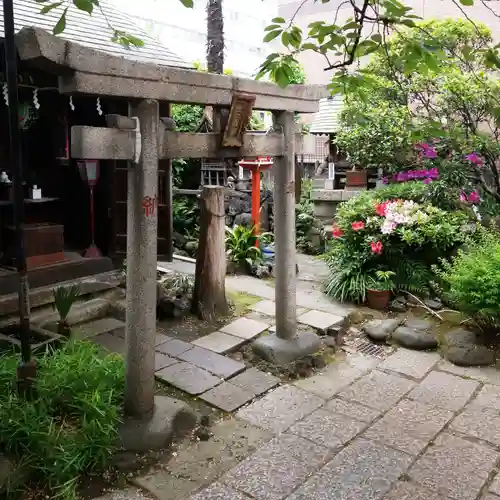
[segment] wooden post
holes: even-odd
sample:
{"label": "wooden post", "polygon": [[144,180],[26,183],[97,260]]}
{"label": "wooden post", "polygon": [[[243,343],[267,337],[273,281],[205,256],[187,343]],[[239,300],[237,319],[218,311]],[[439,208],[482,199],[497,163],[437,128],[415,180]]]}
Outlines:
{"label": "wooden post", "polygon": [[205,186],[202,190],[200,201],[200,236],[196,262],[195,283],[192,306],[193,312],[204,320],[212,320],[218,315],[226,315],[229,311],[225,290],[226,264],[225,241],[225,225],[224,188],[216,186]]}
{"label": "wooden post", "polygon": [[[160,160],[160,168],[165,170],[165,202],[166,206],[165,211],[165,218],[164,223],[166,226],[166,259],[168,263],[173,261],[174,248],[173,241],[173,175],[172,162],[171,158],[166,160]],[[171,117],[171,103],[160,103],[160,117]]]}

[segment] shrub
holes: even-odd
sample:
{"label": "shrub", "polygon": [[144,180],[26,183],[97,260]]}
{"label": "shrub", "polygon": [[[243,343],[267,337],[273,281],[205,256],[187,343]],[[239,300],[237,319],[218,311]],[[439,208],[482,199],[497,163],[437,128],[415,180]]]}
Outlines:
{"label": "shrub", "polygon": [[[388,198],[388,194],[394,194],[395,187],[391,187],[386,190],[382,189],[377,191],[364,193],[341,205],[337,211],[330,251],[326,258],[331,274],[331,278],[326,288],[327,293],[340,300],[364,301],[367,289],[377,271],[391,271],[395,272],[394,281],[397,289],[405,289],[418,293],[424,293],[427,289],[430,278],[430,266],[435,263],[439,257],[447,256],[456,246],[464,241],[471,227],[469,218],[464,212],[446,212],[428,203],[420,203],[410,200]],[[414,185],[403,189],[417,190],[422,189]]]}
{"label": "shrub", "polygon": [[226,254],[230,262],[232,262],[243,268],[250,269],[253,265],[258,264],[262,261],[262,255],[260,247],[256,246],[257,242],[257,238],[253,227],[249,227],[236,225],[232,228],[226,227]]}
{"label": "shrub", "polygon": [[70,500],[76,499],[76,487],[80,476],[85,472],[105,468],[116,448],[123,397],[124,383],[124,366],[122,358],[114,355],[104,356],[96,345],[86,342],[70,341],[60,351],[48,352],[37,360],[38,371],[34,399],[27,400],[16,393],[14,381],[18,356],[11,354],[0,357],[0,405],[2,412],[0,423],[0,449],[28,465],[31,480],[47,490],[51,498]]}
{"label": "shrub", "polygon": [[295,212],[296,240],[296,246],[298,250],[306,254],[314,255],[319,254],[324,252],[325,240],[323,230],[318,228],[319,246],[315,245],[311,239],[311,233],[316,227],[316,220],[314,216],[314,206],[311,198],[312,182],[305,179],[302,183],[302,188],[300,202],[296,205]]}
{"label": "shrub", "polygon": [[495,231],[483,230],[475,243],[470,245],[465,249],[459,251],[451,261],[441,261],[441,266],[434,268],[439,279],[443,297],[445,301],[471,317],[480,328],[487,333],[497,333],[500,326],[500,235]]}

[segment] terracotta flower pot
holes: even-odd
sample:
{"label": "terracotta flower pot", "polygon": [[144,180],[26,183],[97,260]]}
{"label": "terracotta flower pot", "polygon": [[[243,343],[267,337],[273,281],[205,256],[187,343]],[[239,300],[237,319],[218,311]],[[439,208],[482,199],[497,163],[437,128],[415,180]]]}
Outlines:
{"label": "terracotta flower pot", "polygon": [[367,290],[367,302],[369,307],[373,309],[380,310],[385,310],[388,306],[391,295],[391,291],[387,290],[382,291],[376,290]]}
{"label": "terracotta flower pot", "polygon": [[363,188],[367,188],[367,172],[363,170],[352,170],[350,171],[346,171],[346,187],[352,188],[354,187]]}

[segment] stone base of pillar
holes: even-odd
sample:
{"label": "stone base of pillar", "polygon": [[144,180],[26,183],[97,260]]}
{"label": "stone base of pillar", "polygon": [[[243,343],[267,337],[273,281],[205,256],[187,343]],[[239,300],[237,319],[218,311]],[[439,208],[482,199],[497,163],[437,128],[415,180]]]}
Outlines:
{"label": "stone base of pillar", "polygon": [[315,333],[306,331],[298,333],[293,339],[283,339],[274,334],[261,336],[253,342],[252,347],[255,354],[268,361],[277,365],[284,365],[316,352],[321,348],[321,340]]}
{"label": "stone base of pillar", "polygon": [[193,429],[197,424],[197,415],[185,402],[164,396],[155,396],[155,409],[153,414],[148,420],[142,420],[126,417],[119,431],[120,445],[124,450],[138,452],[145,452],[149,450],[160,450],[169,446],[173,438],[181,437]]}

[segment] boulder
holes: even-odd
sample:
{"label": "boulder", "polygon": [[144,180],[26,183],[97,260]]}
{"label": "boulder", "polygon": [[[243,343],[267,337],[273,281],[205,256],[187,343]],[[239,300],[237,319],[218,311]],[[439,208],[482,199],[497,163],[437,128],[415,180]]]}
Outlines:
{"label": "boulder", "polygon": [[364,325],[362,329],[364,333],[374,340],[379,341],[384,341],[388,339],[393,333],[397,329],[401,322],[399,319],[395,318],[396,319],[388,319],[382,320],[378,319],[372,320],[368,322]]}
{"label": "boulder", "polygon": [[405,322],[405,326],[411,329],[421,331],[428,331],[434,328],[434,323],[431,321],[423,319],[417,318],[408,318]]}
{"label": "boulder", "polygon": [[235,216],[234,220],[233,225],[238,226],[250,227],[250,229],[253,225],[253,222],[251,213],[240,213]]}
{"label": "boulder", "polygon": [[444,335],[444,342],[442,348],[442,354],[447,360],[459,366],[483,366],[495,364],[495,352],[486,346],[481,344],[475,332],[462,328],[457,328],[452,330]]}
{"label": "boulder", "polygon": [[438,343],[436,337],[427,330],[421,330],[406,326],[401,326],[396,329],[391,337],[401,345],[410,349],[421,350],[433,349],[437,347]]}
{"label": "boulder", "polygon": [[424,304],[429,308],[433,310],[439,311],[440,310],[443,308],[442,302],[438,299],[428,299],[424,301]]}
{"label": "boulder", "polygon": [[407,307],[406,302],[403,302],[398,299],[394,299],[396,300],[391,301],[389,305],[389,309],[394,312],[399,313],[403,313],[407,311]]}

